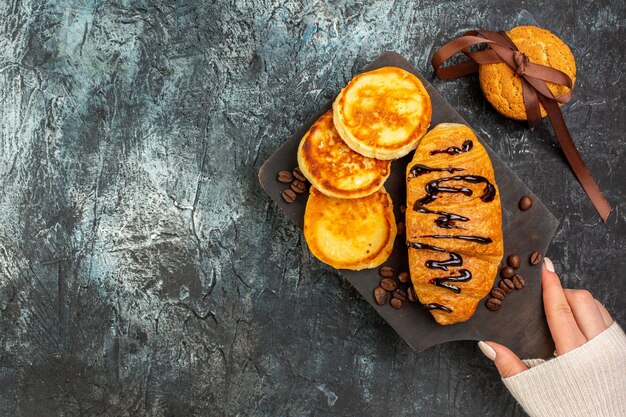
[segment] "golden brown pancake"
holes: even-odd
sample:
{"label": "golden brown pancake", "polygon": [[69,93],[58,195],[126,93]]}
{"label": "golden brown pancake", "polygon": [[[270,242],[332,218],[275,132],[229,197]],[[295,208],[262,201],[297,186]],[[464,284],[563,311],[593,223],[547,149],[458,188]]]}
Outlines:
{"label": "golden brown pancake", "polygon": [[314,187],[311,187],[304,218],[304,235],[309,248],[315,257],[327,264],[339,269],[359,270],[377,267],[386,261],[391,253],[396,235],[396,225],[391,198],[384,188],[366,197],[355,199],[340,199],[327,197]]}
{"label": "golden brown pancake", "polygon": [[384,161],[365,157],[349,148],[339,136],[333,124],[333,116],[331,110],[317,120],[301,140],[298,150],[298,164],[302,172],[314,187],[326,196],[338,198],[359,198],[372,194],[380,189],[391,172],[390,165],[392,161]]}
{"label": "golden brown pancake", "polygon": [[418,298],[430,311],[437,322],[444,325],[465,321],[472,316],[479,301],[491,290],[503,253],[502,222],[500,197],[491,162],[487,153],[470,128],[462,124],[445,123],[438,125],[423,137],[411,163],[407,167],[407,195],[406,228],[411,278]]}
{"label": "golden brown pancake", "polygon": [[429,95],[420,80],[411,73],[396,67],[385,67],[355,76],[340,93],[333,104],[333,117],[335,126],[340,136],[351,149],[367,157],[388,160],[400,158],[416,148],[421,137],[425,134],[431,119],[431,104]]}

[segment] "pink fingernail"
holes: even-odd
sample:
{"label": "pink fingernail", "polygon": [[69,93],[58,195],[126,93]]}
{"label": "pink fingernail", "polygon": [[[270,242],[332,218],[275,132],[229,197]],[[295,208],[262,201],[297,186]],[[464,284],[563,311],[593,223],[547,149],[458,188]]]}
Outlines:
{"label": "pink fingernail", "polygon": [[479,348],[485,356],[492,361],[494,361],[496,357],[496,353],[494,349],[486,343],[482,341],[478,341],[478,346]]}
{"label": "pink fingernail", "polygon": [[555,269],[552,261],[548,257],[544,257],[544,263],[546,267],[547,270],[554,273],[555,271]]}

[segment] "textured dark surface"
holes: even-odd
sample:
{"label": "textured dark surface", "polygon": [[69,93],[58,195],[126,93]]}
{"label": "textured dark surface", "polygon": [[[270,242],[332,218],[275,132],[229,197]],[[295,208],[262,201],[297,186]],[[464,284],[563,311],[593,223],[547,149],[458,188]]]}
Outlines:
{"label": "textured dark surface", "polygon": [[459,2],[340,1],[334,2],[205,1],[157,2],[51,1],[47,2],[0,1],[0,416],[154,415],[270,416],[378,415],[421,416],[522,416],[521,411],[473,342],[452,343],[414,354],[346,281],[310,256],[298,230],[261,191],[256,178],[261,163],[358,70],[383,50],[397,50],[433,81],[428,62],[436,47],[465,30],[476,28],[504,29],[524,23],[550,28],[571,46],[579,66],[574,98],[565,108],[565,117],[582,154],[615,210],[604,226],[565,164],[547,123],[532,130],[498,116],[484,100],[474,77],[434,84],[442,94],[562,221],[549,252],[567,286],[589,288],[622,323],[626,317],[624,267],[626,226],[624,165],[626,144],[624,71],[625,7],[621,1],[562,2],[516,1]]}

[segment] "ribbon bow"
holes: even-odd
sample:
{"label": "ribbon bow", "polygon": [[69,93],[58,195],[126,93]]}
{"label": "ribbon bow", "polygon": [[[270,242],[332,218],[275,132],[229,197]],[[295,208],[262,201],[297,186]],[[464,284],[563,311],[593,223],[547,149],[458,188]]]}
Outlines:
{"label": "ribbon bow", "polygon": [[[570,166],[583,188],[605,223],[611,211],[610,205],[604,197],[599,187],[591,175],[575,145],[568,130],[558,103],[566,103],[571,99],[573,83],[568,75],[554,68],[530,62],[527,56],[520,51],[506,33],[481,30],[467,31],[463,36],[449,42],[436,51],[432,59],[432,64],[438,77],[442,79],[451,79],[477,72],[480,64],[506,63],[521,80],[523,97],[528,123],[531,128],[541,120],[540,104],[545,108],[556,136]],[[465,54],[470,60],[446,67],[440,65],[459,52]],[[570,91],[559,97],[555,97],[545,82],[566,86]],[[488,48],[478,51],[470,51],[469,47],[485,43]]]}
{"label": "ribbon bow", "polygon": [[528,66],[529,61],[528,57],[524,54],[520,52],[516,49],[513,53],[513,57],[515,62],[517,66],[516,73],[517,76],[521,76],[524,74],[527,64]]}

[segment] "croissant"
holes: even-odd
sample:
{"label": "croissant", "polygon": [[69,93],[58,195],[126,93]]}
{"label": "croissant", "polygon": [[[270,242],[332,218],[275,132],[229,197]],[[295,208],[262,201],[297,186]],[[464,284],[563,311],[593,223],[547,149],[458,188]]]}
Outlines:
{"label": "croissant", "polygon": [[443,123],[438,125],[423,137],[407,170],[407,187],[406,234],[411,278],[417,297],[439,324],[446,325],[464,321],[472,316],[479,301],[491,291],[503,253],[502,222],[500,196],[489,156],[470,128],[462,124]]}

